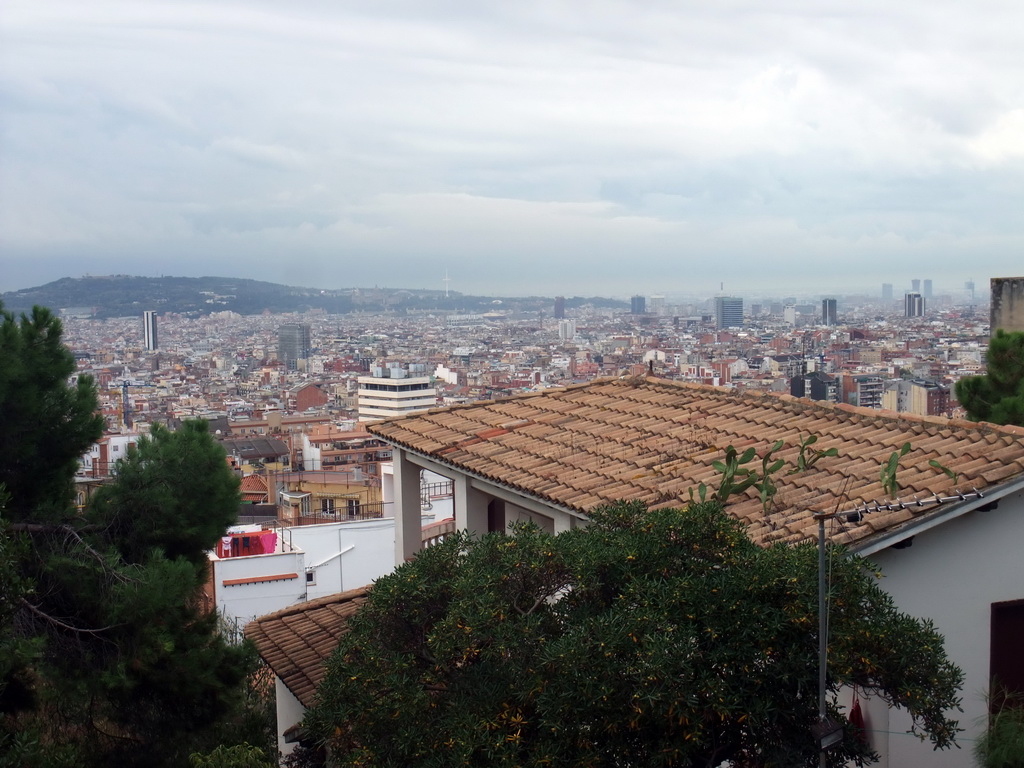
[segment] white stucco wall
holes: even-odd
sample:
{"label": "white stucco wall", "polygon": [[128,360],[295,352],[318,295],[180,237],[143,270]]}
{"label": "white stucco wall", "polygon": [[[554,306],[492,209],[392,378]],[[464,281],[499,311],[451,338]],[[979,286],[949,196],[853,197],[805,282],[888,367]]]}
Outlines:
{"label": "white stucco wall", "polygon": [[[213,573],[217,607],[227,618],[236,620],[242,625],[255,618],[281,609],[305,599],[304,553],[299,550],[282,553],[215,559]],[[224,581],[239,579],[250,579],[291,573],[297,574],[296,578],[237,585],[225,586]]]}
{"label": "white stucco wall", "polygon": [[306,568],[312,568],[315,574],[315,582],[306,586],[309,600],[364,586],[394,570],[394,518],[341,522],[290,528],[289,533],[291,542],[306,553]]}
{"label": "white stucco wall", "polygon": [[984,724],[989,673],[991,603],[1024,599],[1024,495],[1017,493],[1001,500],[997,509],[986,512],[974,512],[916,536],[911,547],[900,550],[887,549],[869,558],[883,568],[882,586],[892,595],[898,607],[913,616],[930,618],[944,636],[947,654],[964,671],[963,710],[957,718],[966,730],[960,737],[961,749],[937,752],[907,733],[909,718],[899,710],[886,715],[881,707],[872,707],[873,728],[888,730],[889,760],[880,764],[889,768],[924,766],[931,768],[958,768],[975,765],[972,754],[974,741]]}
{"label": "white stucco wall", "polygon": [[284,736],[284,731],[299,723],[304,716],[305,709],[298,700],[284,684],[280,678],[275,676],[275,691],[278,745],[279,751],[284,755],[290,754],[295,747],[295,743],[286,743]]}

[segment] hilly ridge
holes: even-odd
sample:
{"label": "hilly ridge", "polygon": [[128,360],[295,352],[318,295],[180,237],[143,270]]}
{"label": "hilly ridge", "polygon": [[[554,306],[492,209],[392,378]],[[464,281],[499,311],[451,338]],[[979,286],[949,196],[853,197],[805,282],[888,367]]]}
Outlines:
{"label": "hilly ridge", "polygon": [[[35,305],[102,318],[140,315],[143,310],[190,315],[204,315],[221,311],[230,311],[244,315],[322,310],[330,314],[342,314],[354,311],[394,311],[425,310],[481,312],[493,309],[495,304],[515,305],[522,309],[548,309],[552,300],[542,297],[534,297],[496,301],[491,297],[466,295],[453,291],[447,296],[440,290],[402,289],[324,289],[289,286],[249,279],[221,277],[149,277],[113,275],[60,279],[41,286],[4,293],[0,297],[5,309],[17,313],[29,311]],[[567,301],[567,307],[587,303],[609,306],[622,306],[623,302],[608,299],[576,297]]]}

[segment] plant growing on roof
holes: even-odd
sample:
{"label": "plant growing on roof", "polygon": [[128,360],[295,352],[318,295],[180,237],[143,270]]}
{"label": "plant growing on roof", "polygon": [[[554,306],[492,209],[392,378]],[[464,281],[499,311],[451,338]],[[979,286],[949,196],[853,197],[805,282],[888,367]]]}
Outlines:
{"label": "plant growing on roof", "polygon": [[806,439],[801,441],[799,445],[800,450],[797,459],[797,464],[788,474],[794,474],[811,469],[821,459],[827,457],[834,457],[838,455],[838,449],[834,447],[824,450],[808,450],[818,439],[818,435],[810,435]]}
{"label": "plant growing on roof", "polygon": [[897,480],[897,473],[900,459],[911,451],[911,444],[907,442],[897,451],[893,451],[889,458],[882,467],[880,474],[880,479],[883,489],[891,496],[895,497],[899,492],[900,486]]}
{"label": "plant growing on roof", "polygon": [[757,482],[752,486],[759,492],[762,504],[763,511],[767,513],[769,506],[778,490],[777,486],[772,479],[772,475],[783,467],[786,462],[782,459],[772,460],[772,454],[784,448],[785,442],[779,439],[762,457],[762,470]]}
{"label": "plant growing on roof", "polygon": [[[725,459],[712,462],[712,466],[722,473],[718,489],[711,495],[711,499],[726,503],[730,496],[742,494],[749,488],[753,487],[759,492],[763,508],[766,512],[778,489],[772,478],[773,474],[780,470],[787,463],[781,459],[772,460],[772,455],[786,446],[783,440],[779,440],[768,449],[762,458],[762,468],[760,472],[755,469],[744,466],[758,456],[753,447],[747,449],[742,455],[731,445],[727,446]],[[708,500],[708,486],[704,483],[700,483],[695,494],[692,488],[689,492],[691,502],[704,502]]]}
{"label": "plant growing on roof", "polygon": [[945,466],[933,458],[932,460],[929,460],[929,465],[941,471],[949,477],[955,485],[957,485],[959,474]]}
{"label": "plant growing on roof", "polygon": [[733,445],[728,445],[724,461],[717,460],[711,463],[722,475],[719,487],[714,497],[724,504],[730,496],[741,494],[751,487],[758,481],[759,477],[754,470],[743,466],[755,458],[756,452],[753,447],[748,448],[741,456]]}

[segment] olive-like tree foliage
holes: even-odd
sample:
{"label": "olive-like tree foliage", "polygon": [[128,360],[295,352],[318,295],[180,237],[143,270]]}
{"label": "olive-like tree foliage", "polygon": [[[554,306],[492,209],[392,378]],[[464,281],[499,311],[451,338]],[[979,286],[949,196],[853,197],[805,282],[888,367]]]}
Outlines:
{"label": "olive-like tree foliage", "polygon": [[[376,582],[327,665],[317,704],[304,720],[308,732],[328,745],[337,764],[347,766],[720,766],[815,766],[819,758],[810,727],[817,722],[817,551],[812,545],[756,547],[716,501],[679,509],[646,510],[642,504],[622,503],[594,512],[591,526],[552,536],[529,526],[475,540],[457,533]],[[830,765],[870,762],[874,756],[852,730],[834,701],[841,686],[853,684],[911,713],[915,730],[939,748],[952,747],[958,726],[948,713],[958,707],[962,673],[945,657],[942,638],[930,623],[901,614],[877,584],[877,571],[866,561],[832,550],[829,713],[848,727],[842,746],[828,756]]]}
{"label": "olive-like tree foliage", "polygon": [[955,389],[957,398],[966,410],[970,420],[1024,426],[1024,332],[1007,332],[999,328],[990,340],[987,356],[987,371],[986,375],[966,377],[957,382]]}

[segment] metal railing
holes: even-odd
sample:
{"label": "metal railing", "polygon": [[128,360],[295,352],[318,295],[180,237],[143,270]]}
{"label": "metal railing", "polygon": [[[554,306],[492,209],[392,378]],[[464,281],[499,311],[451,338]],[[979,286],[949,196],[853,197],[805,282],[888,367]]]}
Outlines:
{"label": "metal railing", "polygon": [[381,502],[368,502],[350,506],[338,505],[334,511],[312,510],[309,514],[301,515],[297,518],[295,524],[300,525],[308,525],[344,521],[380,519],[386,516],[391,516],[391,503]]}

